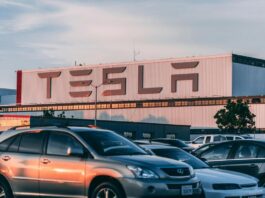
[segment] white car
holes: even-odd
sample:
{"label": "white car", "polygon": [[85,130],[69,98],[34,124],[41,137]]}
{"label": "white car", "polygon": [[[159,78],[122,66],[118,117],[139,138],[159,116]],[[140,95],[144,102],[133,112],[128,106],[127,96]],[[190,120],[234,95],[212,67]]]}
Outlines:
{"label": "white car", "polygon": [[204,136],[200,136],[196,138],[187,145],[191,146],[196,149],[197,148],[203,145],[204,144],[215,142],[220,142],[225,141],[228,139],[225,136],[221,135],[202,135]]}
{"label": "white car", "polygon": [[201,182],[204,192],[205,198],[262,198],[264,195],[264,188],[258,187],[258,180],[251,176],[236,172],[224,170],[211,168],[204,162],[192,155],[178,148],[170,146],[150,144],[151,145],[140,145],[146,150],[148,150],[152,153],[159,156],[177,160],[184,162],[190,165],[194,168],[196,175]]}
{"label": "white car", "polygon": [[261,198],[264,196],[264,189],[258,187],[258,180],[250,176],[243,174],[235,172],[218,169],[204,168],[206,169],[196,169],[195,171],[197,176],[201,181],[205,196],[205,198],[222,198],[231,197]]}

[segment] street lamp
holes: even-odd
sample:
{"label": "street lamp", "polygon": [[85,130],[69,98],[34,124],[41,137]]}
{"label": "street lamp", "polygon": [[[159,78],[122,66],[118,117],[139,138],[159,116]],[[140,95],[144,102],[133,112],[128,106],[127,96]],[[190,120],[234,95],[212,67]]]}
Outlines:
{"label": "street lamp", "polygon": [[94,117],[95,115],[94,120],[94,126],[97,126],[97,103],[98,97],[97,99],[98,92],[98,88],[107,83],[113,82],[110,80],[106,80],[108,81],[105,81],[98,85],[95,85],[91,84],[92,87],[95,88],[95,104],[94,102],[95,108],[94,108],[95,110]]}
{"label": "street lamp", "polygon": [[95,115],[94,120],[94,126],[97,126],[97,97],[98,93],[97,95],[98,91],[98,88],[102,86],[104,83],[104,82],[98,85],[95,85],[91,84],[92,87],[95,88],[95,101],[94,106],[95,104],[95,109],[94,107],[95,112],[94,117]]}

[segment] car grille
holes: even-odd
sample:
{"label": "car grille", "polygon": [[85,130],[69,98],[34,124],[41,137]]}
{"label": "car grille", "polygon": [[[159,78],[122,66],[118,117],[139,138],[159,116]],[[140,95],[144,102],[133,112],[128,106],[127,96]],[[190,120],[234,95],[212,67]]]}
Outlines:
{"label": "car grille", "polygon": [[250,184],[243,184],[239,186],[242,188],[252,188],[258,186],[254,183]]}
{"label": "car grille", "polygon": [[190,176],[190,172],[189,168],[162,168],[161,170],[164,172],[168,175],[173,177],[177,177]]}
{"label": "car grille", "polygon": [[[252,197],[252,196],[258,198],[263,198],[263,195],[251,195],[253,196],[250,195],[246,196],[242,196],[242,198],[247,198]],[[240,196],[226,196],[228,197],[224,197],[227,198],[241,198]]]}

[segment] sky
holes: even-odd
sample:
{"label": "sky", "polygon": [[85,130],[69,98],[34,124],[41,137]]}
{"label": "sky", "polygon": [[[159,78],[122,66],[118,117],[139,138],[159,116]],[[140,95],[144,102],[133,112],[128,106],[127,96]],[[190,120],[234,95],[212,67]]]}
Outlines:
{"label": "sky", "polygon": [[141,60],[218,54],[229,53],[235,53],[265,59],[265,0],[224,0],[220,1],[206,0],[0,0],[0,88],[16,88],[16,75],[15,71],[19,70],[65,66],[74,66],[75,60],[79,64],[90,64],[132,61],[134,48],[137,53],[136,60]]}

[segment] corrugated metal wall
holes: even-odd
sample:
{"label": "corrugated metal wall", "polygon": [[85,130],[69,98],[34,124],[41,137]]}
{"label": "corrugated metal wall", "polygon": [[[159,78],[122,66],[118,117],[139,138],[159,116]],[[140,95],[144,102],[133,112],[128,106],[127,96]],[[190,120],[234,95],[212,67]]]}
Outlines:
{"label": "corrugated metal wall", "polygon": [[[109,68],[126,67],[125,72],[109,74],[109,78],[126,78],[126,95],[106,96],[102,95],[103,91],[108,90],[119,89],[121,85],[103,85],[98,90],[98,101],[116,101],[139,100],[165,99],[172,98],[188,98],[209,97],[232,96],[232,54],[228,55],[203,57],[196,57],[177,59],[170,59],[154,61],[150,61],[136,62],[90,66],[57,68],[58,69],[51,69],[27,71],[23,71],[22,80],[22,104],[39,104],[62,103],[93,102],[95,97],[95,90],[92,86],[74,87],[69,86],[70,81],[77,81],[92,80],[92,84],[97,85],[101,85],[103,76],[102,72],[104,68]],[[151,94],[138,94],[138,65],[144,65],[144,87],[161,87],[162,89],[161,93]],[[172,92],[171,77],[176,74],[194,74],[198,75],[198,90],[193,91],[192,80],[181,80],[177,82],[177,92]],[[38,73],[56,72],[54,71],[61,72],[60,76],[52,79],[52,83],[51,98],[47,98],[47,79],[38,77]],[[93,91],[92,95],[88,97],[82,97],[76,98],[70,97],[69,92],[71,91]],[[69,71],[74,70],[81,70],[93,69],[92,74],[85,76],[71,76]],[[171,63],[186,63],[189,62],[198,62],[197,66],[193,68],[184,67],[176,69],[172,67]]]}
{"label": "corrugated metal wall", "polygon": [[[217,111],[224,106],[192,106],[190,107],[177,107],[153,108],[131,109],[127,109],[103,110],[98,111],[98,119],[105,120],[131,121],[134,122],[143,122],[160,123],[180,125],[190,125],[193,127],[203,128],[208,127],[217,127],[215,121],[214,116]],[[265,128],[265,104],[251,104],[250,109],[256,116],[256,128]],[[84,111],[84,118],[94,119],[94,111]]]}

